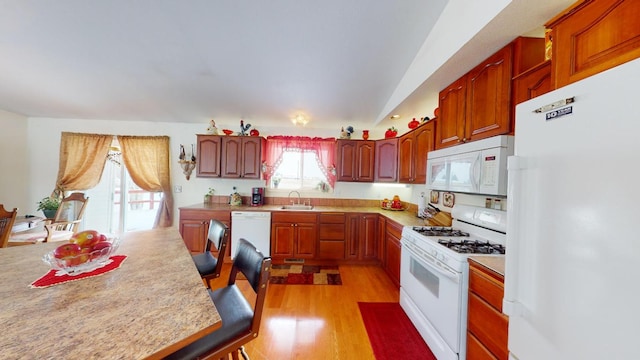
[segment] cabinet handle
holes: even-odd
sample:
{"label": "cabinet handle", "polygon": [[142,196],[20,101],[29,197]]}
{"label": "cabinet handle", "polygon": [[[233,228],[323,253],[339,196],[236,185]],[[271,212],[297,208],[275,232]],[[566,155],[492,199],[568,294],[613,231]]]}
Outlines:
{"label": "cabinet handle", "polygon": [[292,227],[295,225],[293,223],[289,225]]}

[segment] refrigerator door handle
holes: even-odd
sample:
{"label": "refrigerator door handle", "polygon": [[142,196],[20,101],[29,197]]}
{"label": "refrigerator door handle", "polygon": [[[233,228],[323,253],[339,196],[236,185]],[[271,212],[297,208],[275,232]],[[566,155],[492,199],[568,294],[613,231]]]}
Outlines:
{"label": "refrigerator door handle", "polygon": [[521,170],[525,168],[525,159],[517,156],[510,156],[507,160],[508,180],[507,201],[508,214],[507,229],[507,245],[508,251],[505,258],[505,284],[503,302],[503,313],[509,316],[523,316],[524,308],[523,304],[518,301],[518,286],[517,282],[519,269],[518,266],[520,251],[518,231],[518,224],[520,220],[520,209],[518,208],[520,191],[522,191],[520,178]]}

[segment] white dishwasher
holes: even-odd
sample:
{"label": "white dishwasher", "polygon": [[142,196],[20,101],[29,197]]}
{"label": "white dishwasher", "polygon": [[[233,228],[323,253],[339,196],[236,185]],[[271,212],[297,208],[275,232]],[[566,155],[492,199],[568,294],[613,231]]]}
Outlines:
{"label": "white dishwasher", "polygon": [[231,211],[231,218],[232,223],[231,230],[231,259],[235,258],[240,237],[251,242],[251,243],[266,256],[270,256],[271,212],[245,211]]}

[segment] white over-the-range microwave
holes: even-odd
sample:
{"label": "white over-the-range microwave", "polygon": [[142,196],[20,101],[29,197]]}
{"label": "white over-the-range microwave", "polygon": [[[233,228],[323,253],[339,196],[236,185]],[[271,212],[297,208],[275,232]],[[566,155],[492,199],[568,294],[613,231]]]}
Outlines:
{"label": "white over-the-range microwave", "polygon": [[501,135],[434,151],[428,152],[427,169],[427,187],[432,190],[488,195],[507,196],[507,157],[514,154],[514,136]]}

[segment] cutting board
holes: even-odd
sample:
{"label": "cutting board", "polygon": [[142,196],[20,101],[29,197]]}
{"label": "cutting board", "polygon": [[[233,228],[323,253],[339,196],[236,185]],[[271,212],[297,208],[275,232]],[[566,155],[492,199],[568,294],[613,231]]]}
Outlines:
{"label": "cutting board", "polygon": [[427,224],[431,226],[441,226],[450,227],[452,223],[452,218],[450,213],[442,211],[441,211],[434,214],[429,218],[427,220]]}

